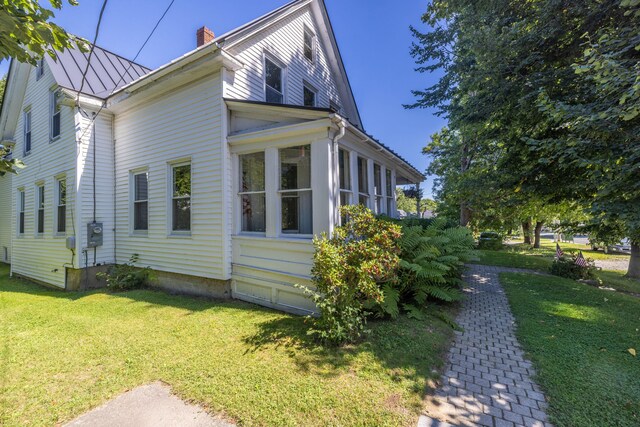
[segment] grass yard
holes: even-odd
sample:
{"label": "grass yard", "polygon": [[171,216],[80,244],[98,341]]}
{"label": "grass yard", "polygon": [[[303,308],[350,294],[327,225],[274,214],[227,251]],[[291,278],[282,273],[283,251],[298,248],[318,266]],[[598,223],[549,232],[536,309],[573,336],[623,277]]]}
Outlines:
{"label": "grass yard", "polygon": [[517,321],[517,337],[537,369],[537,378],[550,400],[549,413],[556,427],[591,426],[640,426],[640,358],[632,356],[627,350],[632,348],[640,352],[640,299],[581,285],[573,281],[561,278],[504,273],[499,276],[509,298],[511,307]]}
{"label": "grass yard", "polygon": [[304,319],[236,301],[216,302],[143,290],[112,294],[100,292],[82,293],[65,293],[8,278],[8,268],[0,263],[0,425],[52,425],[70,420],[129,389],[158,379],[167,382],[181,398],[195,402],[244,426],[270,425],[287,426],[338,425],[415,426],[427,381],[439,375],[432,369],[441,367],[453,331],[440,320],[430,317],[421,321],[403,318],[395,322],[372,323],[372,334],[367,342],[346,348],[325,350],[307,339]]}

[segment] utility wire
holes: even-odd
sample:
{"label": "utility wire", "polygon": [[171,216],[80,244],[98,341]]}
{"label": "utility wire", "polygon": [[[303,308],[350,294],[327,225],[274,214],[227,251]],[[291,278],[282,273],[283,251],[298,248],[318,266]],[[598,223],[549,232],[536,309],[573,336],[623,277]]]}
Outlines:
{"label": "utility wire", "polygon": [[87,59],[87,63],[84,71],[82,75],[81,83],[76,99],[76,103],[79,103],[79,98],[85,82],[87,73],[90,65],[90,61],[94,51],[95,45],[97,41],[102,20],[103,16],[108,0],[104,0],[100,11],[95,33],[93,42],[91,46],[89,54]]}
{"label": "utility wire", "polygon": [[[130,62],[124,73],[121,74],[119,79],[114,88],[105,98],[108,98],[117,90],[119,85],[122,81],[124,77],[131,68],[142,51],[149,41],[164,18],[176,0],[171,0],[169,4],[160,17],[142,45],[134,57]],[[79,139],[80,142],[84,136],[106,104],[107,101],[103,102],[98,111],[93,118],[82,134]]]}

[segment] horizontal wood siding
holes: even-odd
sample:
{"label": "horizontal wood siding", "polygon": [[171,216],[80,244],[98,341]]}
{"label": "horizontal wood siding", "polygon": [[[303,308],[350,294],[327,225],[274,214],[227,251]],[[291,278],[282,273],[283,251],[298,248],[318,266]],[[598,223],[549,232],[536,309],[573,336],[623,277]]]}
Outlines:
{"label": "horizontal wood siding", "polygon": [[[224,156],[221,120],[221,82],[220,73],[210,76],[149,101],[115,116],[116,152],[116,254],[118,263],[126,262],[133,253],[138,254],[142,265],[165,271],[225,280],[230,278],[228,232],[225,227],[224,184]],[[192,173],[191,206],[192,223],[190,236],[173,236],[170,232],[170,167],[171,162],[190,160]],[[149,176],[149,229],[146,236],[133,234],[130,222],[130,171],[147,168]]]}
{"label": "horizontal wood siding", "polygon": [[[20,114],[15,136],[16,144],[14,149],[15,157],[22,158],[27,167],[12,179],[11,204],[12,272],[63,288],[65,281],[65,265],[70,265],[72,254],[70,250],[66,249],[65,236],[56,236],[54,219],[56,187],[55,177],[64,174],[67,180],[67,198],[66,235],[73,235],[72,211],[75,204],[75,174],[76,154],[75,113],[73,107],[62,105],[61,110],[61,136],[56,140],[50,143],[49,132],[49,93],[55,82],[48,67],[40,79],[36,81],[35,68],[32,68],[29,79],[22,108],[32,107],[32,146],[31,153],[23,158],[22,154],[24,149],[23,124],[24,114]],[[38,181],[45,184],[45,213],[44,234],[36,236],[36,191],[35,186]],[[25,189],[25,233],[20,237],[17,233],[17,188]],[[77,256],[75,260],[77,266]]]}
{"label": "horizontal wood siding", "polygon": [[265,51],[271,54],[286,66],[285,79],[285,104],[303,105],[303,81],[306,81],[318,90],[317,99],[317,106],[329,108],[331,99],[341,105],[336,86],[327,62],[327,57],[318,37],[315,38],[315,45],[316,56],[314,63],[310,63],[303,55],[303,37],[305,25],[317,34],[313,18],[309,7],[307,6],[294,13],[281,21],[261,31],[255,35],[230,49],[230,53],[234,54],[244,65],[242,69],[229,75],[226,80],[229,84],[225,91],[225,97],[236,99],[259,101],[265,101],[263,69],[263,56]]}

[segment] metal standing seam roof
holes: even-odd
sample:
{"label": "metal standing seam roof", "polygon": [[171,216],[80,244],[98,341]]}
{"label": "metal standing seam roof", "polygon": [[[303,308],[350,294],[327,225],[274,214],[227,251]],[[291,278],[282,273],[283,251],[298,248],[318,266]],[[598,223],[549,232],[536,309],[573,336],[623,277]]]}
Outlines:
{"label": "metal standing seam roof", "polygon": [[[45,55],[47,63],[59,86],[75,91],[79,91],[82,85],[81,93],[102,99],[106,99],[112,92],[150,72],[150,69],[111,52],[96,45],[89,61],[89,52],[84,52],[79,49],[67,49],[63,52],[57,52],[57,60]],[[86,78],[83,86],[81,77],[87,68]],[[89,65],[87,70],[88,61]]]}

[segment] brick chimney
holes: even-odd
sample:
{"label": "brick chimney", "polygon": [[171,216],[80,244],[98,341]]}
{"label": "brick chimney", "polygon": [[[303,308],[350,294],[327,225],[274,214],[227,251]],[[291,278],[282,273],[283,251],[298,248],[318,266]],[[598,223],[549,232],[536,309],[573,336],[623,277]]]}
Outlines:
{"label": "brick chimney", "polygon": [[203,26],[197,30],[196,36],[197,40],[197,47],[199,47],[210,42],[214,39],[214,33],[210,29],[205,26]]}

